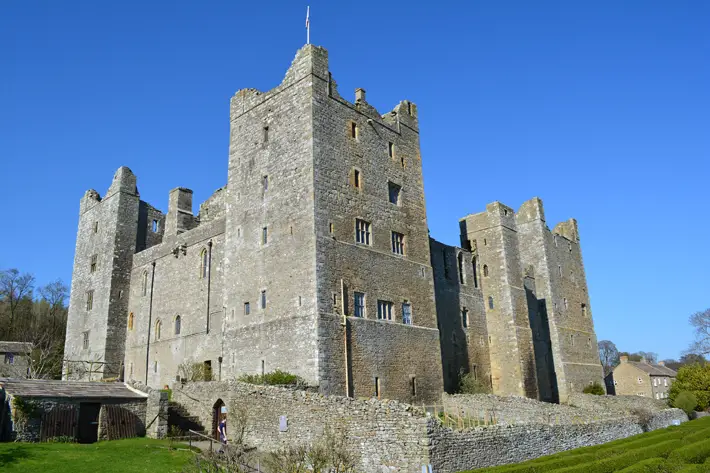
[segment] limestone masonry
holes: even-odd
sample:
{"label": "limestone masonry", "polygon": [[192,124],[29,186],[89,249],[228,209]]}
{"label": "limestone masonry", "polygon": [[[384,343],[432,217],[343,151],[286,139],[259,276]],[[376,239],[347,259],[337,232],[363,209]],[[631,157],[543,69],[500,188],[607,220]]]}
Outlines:
{"label": "limestone masonry", "polygon": [[171,191],[166,215],[139,198],[136,176],[126,167],[120,167],[104,197],[89,189],[81,200],[66,340],[64,377],[70,379],[125,378],[157,388],[180,381],[186,365],[202,364],[218,381],[280,369],[300,375],[324,394],[386,398],[421,404],[440,400],[442,391],[455,392],[462,374],[470,373],[494,392],[561,402],[602,377],[576,221],[572,219],[548,229],[541,199],[527,200],[517,212],[498,202],[460,220],[461,247],[447,246],[428,237],[416,104],[405,100],[383,116],[366,101],[365,91],[358,88],[353,104],[340,96],[328,67],[327,50],[308,44],[299,51],[280,85],[266,93],[244,88],[231,97],[228,181],[193,213],[192,190],[177,187]]}

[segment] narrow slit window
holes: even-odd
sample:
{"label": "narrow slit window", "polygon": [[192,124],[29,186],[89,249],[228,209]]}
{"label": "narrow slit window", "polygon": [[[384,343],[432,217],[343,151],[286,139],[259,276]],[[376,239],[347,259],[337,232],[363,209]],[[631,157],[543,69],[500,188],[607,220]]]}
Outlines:
{"label": "narrow slit window", "polygon": [[264,143],[268,143],[269,139],[269,128],[268,126],[264,126],[263,129],[263,141]]}
{"label": "narrow slit window", "polygon": [[130,330],[132,331],[134,327],[134,314],[135,313],[131,312],[128,317],[128,330]]}
{"label": "narrow slit window", "polygon": [[268,243],[268,227],[263,227],[262,230],[262,244],[265,245]]}
{"label": "narrow slit window", "polygon": [[244,302],[244,315],[249,315],[250,313],[250,303],[248,302]]}
{"label": "narrow slit window", "polygon": [[93,308],[93,301],[94,291],[90,290],[86,292],[86,310],[90,312]]}
{"label": "narrow slit window", "polygon": [[356,123],[355,122],[351,122],[350,125],[350,137],[354,139],[356,139],[358,136],[358,128]]}
{"label": "narrow slit window", "polygon": [[269,179],[268,175],[264,175],[262,179],[263,189],[264,193],[265,192],[268,190],[269,184]]}
{"label": "narrow slit window", "polygon": [[98,233],[99,226],[99,222],[97,221],[95,221],[93,227],[93,231],[95,234]]}
{"label": "narrow slit window", "polygon": [[473,276],[474,288],[478,288],[477,266],[477,258],[473,256],[472,261],[473,272]]}
{"label": "narrow slit window", "polygon": [[459,283],[463,285],[465,284],[465,277],[464,270],[463,255],[462,253],[458,253],[457,257],[458,269],[459,279]]}
{"label": "narrow slit window", "polygon": [[417,388],[416,377],[412,376],[411,379],[410,384],[411,382],[411,394],[412,396],[416,396],[417,394]]}
{"label": "narrow slit window", "polygon": [[92,273],[96,272],[97,268],[97,265],[98,255],[92,255],[91,257],[90,268],[90,272]]}
{"label": "narrow slit window", "polygon": [[207,277],[209,261],[208,254],[208,252],[206,248],[201,249],[200,258],[200,279],[201,277],[203,279]]}
{"label": "narrow slit window", "polygon": [[412,315],[411,304],[406,302],[402,304],[402,323],[406,325],[412,325]]}
{"label": "narrow slit window", "polygon": [[175,319],[174,330],[175,335],[180,335],[181,331],[181,319],[180,315],[177,315]]}
{"label": "narrow slit window", "polygon": [[484,265],[483,268],[483,275],[484,277],[488,277],[489,275],[489,270],[487,265]]}
{"label": "narrow slit window", "polygon": [[82,335],[83,339],[82,340],[82,346],[85,350],[89,348],[89,331],[85,331]]}
{"label": "narrow slit window", "polygon": [[390,142],[388,144],[388,156],[391,158],[393,158],[395,154],[394,143]]}
{"label": "narrow slit window", "polygon": [[587,317],[587,308],[586,304],[582,303],[581,306],[582,315],[583,317]]}
{"label": "narrow slit window", "polygon": [[261,308],[264,309],[267,307],[267,301],[266,294],[266,290],[262,290],[261,293]]}
{"label": "narrow slit window", "polygon": [[375,396],[378,400],[380,398],[381,394],[381,390],[380,379],[379,377],[375,377]]}
{"label": "narrow slit window", "polygon": [[468,328],[469,324],[469,320],[468,311],[466,308],[463,308],[462,313],[462,324],[464,328]]}
{"label": "narrow slit window", "polygon": [[494,300],[492,296],[490,296],[489,295],[488,300],[489,309],[493,310],[494,308]]}
{"label": "narrow slit window", "polygon": [[361,174],[359,170],[357,169],[353,169],[353,185],[356,189],[360,189],[361,187]]}
{"label": "narrow slit window", "polygon": [[161,335],[162,323],[160,320],[157,320],[155,326],[155,341],[159,341],[161,339]]}
{"label": "narrow slit window", "polygon": [[155,219],[152,222],[152,232],[157,233],[159,230],[159,221]]}

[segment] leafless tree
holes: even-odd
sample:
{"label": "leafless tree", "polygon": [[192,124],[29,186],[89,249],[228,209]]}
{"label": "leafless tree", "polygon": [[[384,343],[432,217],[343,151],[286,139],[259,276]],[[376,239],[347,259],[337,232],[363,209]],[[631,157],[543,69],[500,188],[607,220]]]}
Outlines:
{"label": "leafless tree", "polygon": [[710,309],[705,310],[691,315],[689,321],[695,332],[695,340],[687,351],[687,354],[697,354],[705,356],[710,354]]}
{"label": "leafless tree", "polygon": [[604,376],[607,376],[619,362],[619,353],[615,344],[608,340],[603,340],[598,342],[598,346],[600,359],[603,368]]}
{"label": "leafless tree", "polygon": [[[52,326],[56,327],[59,323],[64,321],[65,306],[65,302],[68,297],[69,289],[60,279],[58,279],[40,288],[39,291],[41,296],[48,303],[48,315],[52,322]],[[62,317],[62,320],[58,322],[58,318]]]}
{"label": "leafless tree", "polygon": [[35,281],[34,276],[28,273],[21,274],[17,269],[0,270],[0,298],[9,312],[9,325],[6,334],[8,338],[12,339],[15,331],[15,325],[21,303],[29,298],[31,302],[31,296]]}
{"label": "leafless tree", "polygon": [[644,358],[647,363],[652,364],[656,364],[658,360],[658,356],[657,353],[653,352],[648,352],[640,351],[636,353],[643,358]]}

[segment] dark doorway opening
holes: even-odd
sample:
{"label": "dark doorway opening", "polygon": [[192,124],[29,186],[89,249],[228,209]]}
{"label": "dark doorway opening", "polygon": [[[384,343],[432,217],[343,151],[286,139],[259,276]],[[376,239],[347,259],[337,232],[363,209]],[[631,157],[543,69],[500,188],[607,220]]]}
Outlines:
{"label": "dark doorway opening", "polygon": [[226,417],[226,413],[222,413],[222,408],[226,406],[220,398],[215,403],[213,407],[212,433],[214,439],[219,440],[219,424],[222,419]]}
{"label": "dark doorway opening", "polygon": [[78,439],[79,443],[95,443],[98,439],[98,429],[99,423],[98,421],[101,404],[99,403],[80,403],[78,430]]}

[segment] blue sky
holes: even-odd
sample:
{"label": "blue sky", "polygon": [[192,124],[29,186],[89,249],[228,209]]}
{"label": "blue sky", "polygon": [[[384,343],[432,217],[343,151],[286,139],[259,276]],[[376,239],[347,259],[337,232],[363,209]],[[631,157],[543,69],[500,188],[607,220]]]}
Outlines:
{"label": "blue sky", "polygon": [[[311,42],[329,49],[331,70],[342,95],[352,99],[356,86],[366,88],[368,100],[384,114],[403,98],[418,103],[429,224],[432,236],[447,243],[458,243],[458,219],[496,200],[516,208],[534,195],[544,199],[549,227],[570,217],[577,217],[598,339],[612,339],[621,350],[657,351],[663,358],[679,356],[693,338],[687,319],[692,312],[710,307],[709,275],[710,71],[710,3],[705,1],[528,1],[410,2],[311,2]],[[0,199],[4,212],[0,229],[0,268],[16,267],[35,274],[40,285],[58,277],[70,281],[80,196],[90,187],[104,194],[117,167],[127,165],[138,175],[141,198],[166,211],[168,190],[179,185],[194,189],[196,205],[226,182],[228,147],[228,100],[237,89],[249,87],[267,90],[278,84],[298,48],[305,44],[305,2],[127,1],[116,2],[7,0],[0,7]]]}

